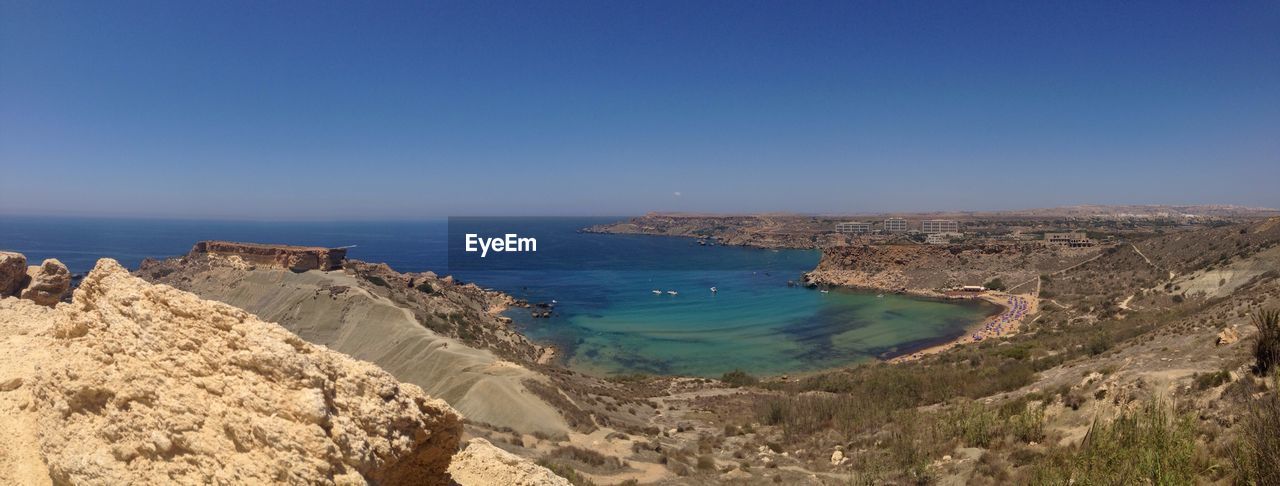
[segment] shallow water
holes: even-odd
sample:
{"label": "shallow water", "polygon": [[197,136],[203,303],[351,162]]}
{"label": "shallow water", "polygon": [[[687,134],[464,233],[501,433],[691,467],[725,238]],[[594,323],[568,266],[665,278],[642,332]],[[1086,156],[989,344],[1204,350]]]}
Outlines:
{"label": "shallow water", "polygon": [[[817,251],[789,250],[779,251],[729,247],[702,247],[692,239],[630,235],[580,234],[576,229],[617,218],[551,218],[495,224],[520,227],[537,234],[545,255],[557,261],[532,265],[522,270],[496,270],[468,267],[455,260],[452,275],[535,302],[557,301],[553,318],[533,320],[524,308],[509,311],[524,332],[536,340],[559,344],[567,363],[580,370],[605,374],[634,372],[712,376],[737,368],[756,374],[774,374],[832,367],[867,360],[884,353],[915,349],[959,336],[966,327],[992,312],[993,307],[975,302],[943,302],[892,295],[880,296],[836,289],[828,293],[786,285],[817,264]],[[58,257],[76,273],[87,272],[99,257],[111,257],[134,269],[143,258],[182,255],[198,240],[214,239],[325,246],[358,245],[349,252],[350,258],[387,263],[399,271],[449,271],[450,258],[445,245],[449,227],[444,220],[420,222],[316,222],[280,223],[0,217],[0,248],[24,252],[30,260]],[[679,295],[653,294],[654,289],[679,291]]]}

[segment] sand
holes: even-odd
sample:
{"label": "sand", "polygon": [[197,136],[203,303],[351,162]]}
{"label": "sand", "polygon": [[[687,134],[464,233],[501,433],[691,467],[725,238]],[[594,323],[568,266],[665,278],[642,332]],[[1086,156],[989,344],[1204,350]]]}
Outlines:
{"label": "sand", "polygon": [[[1019,332],[1025,323],[1035,318],[1039,308],[1039,299],[1030,294],[1012,294],[988,291],[981,294],[978,298],[985,300],[1002,308],[1002,314],[1011,310],[1007,300],[1014,297],[1022,299],[1026,302],[1026,309],[1021,318],[1011,320],[1003,326],[1003,332],[998,334],[984,330],[988,323],[993,322],[999,315],[990,317],[967,328],[965,333],[953,340],[890,359],[890,363],[899,363],[912,361],[943,352],[959,345],[970,344],[993,338],[1010,336]],[[979,335],[982,339],[975,339],[974,334]]]}

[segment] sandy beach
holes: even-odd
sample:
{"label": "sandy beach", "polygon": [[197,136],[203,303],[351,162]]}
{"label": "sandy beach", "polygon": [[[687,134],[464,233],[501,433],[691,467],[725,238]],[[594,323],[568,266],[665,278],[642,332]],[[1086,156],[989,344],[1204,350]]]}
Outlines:
{"label": "sandy beach", "polygon": [[1001,313],[990,317],[968,328],[964,334],[953,340],[889,359],[890,364],[917,360],[929,355],[940,353],[959,345],[970,344],[997,337],[1010,336],[1019,332],[1023,324],[1038,312],[1039,303],[1037,298],[1030,294],[1014,294],[988,291],[976,297],[1001,307]]}

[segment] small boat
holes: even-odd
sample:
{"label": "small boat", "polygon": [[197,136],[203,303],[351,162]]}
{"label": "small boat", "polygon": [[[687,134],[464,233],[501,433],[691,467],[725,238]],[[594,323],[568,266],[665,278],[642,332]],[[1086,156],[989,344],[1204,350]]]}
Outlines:
{"label": "small boat", "polygon": [[669,290],[666,292],[670,295],[678,295],[678,292],[673,290]]}
{"label": "small boat", "polygon": [[823,289],[819,291],[824,294],[830,293],[829,292],[829,290]]}
{"label": "small boat", "polygon": [[714,286],[709,288],[712,293],[716,293],[718,290],[716,289],[718,288]]}
{"label": "small boat", "polygon": [[878,293],[877,298],[883,298],[884,296],[884,294],[879,294]]}
{"label": "small boat", "polygon": [[657,289],[652,290],[652,292],[653,294],[658,295],[662,294],[662,291]]}

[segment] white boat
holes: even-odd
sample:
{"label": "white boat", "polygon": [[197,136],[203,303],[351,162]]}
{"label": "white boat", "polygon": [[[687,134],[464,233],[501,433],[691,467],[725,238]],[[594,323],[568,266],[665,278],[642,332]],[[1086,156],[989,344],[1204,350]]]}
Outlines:
{"label": "white boat", "polygon": [[657,289],[653,290],[652,291],[653,294],[658,295],[662,294],[662,291]]}
{"label": "white boat", "polygon": [[713,286],[713,287],[710,288],[710,290],[712,293],[716,293],[718,290],[716,289],[718,288]]}
{"label": "white boat", "polygon": [[819,291],[824,294],[829,293],[829,290],[823,289]]}
{"label": "white boat", "polygon": [[884,294],[879,294],[878,293],[877,298],[883,298],[884,296]]}
{"label": "white boat", "polygon": [[671,295],[678,295],[678,292],[673,290],[668,290],[667,293]]}

